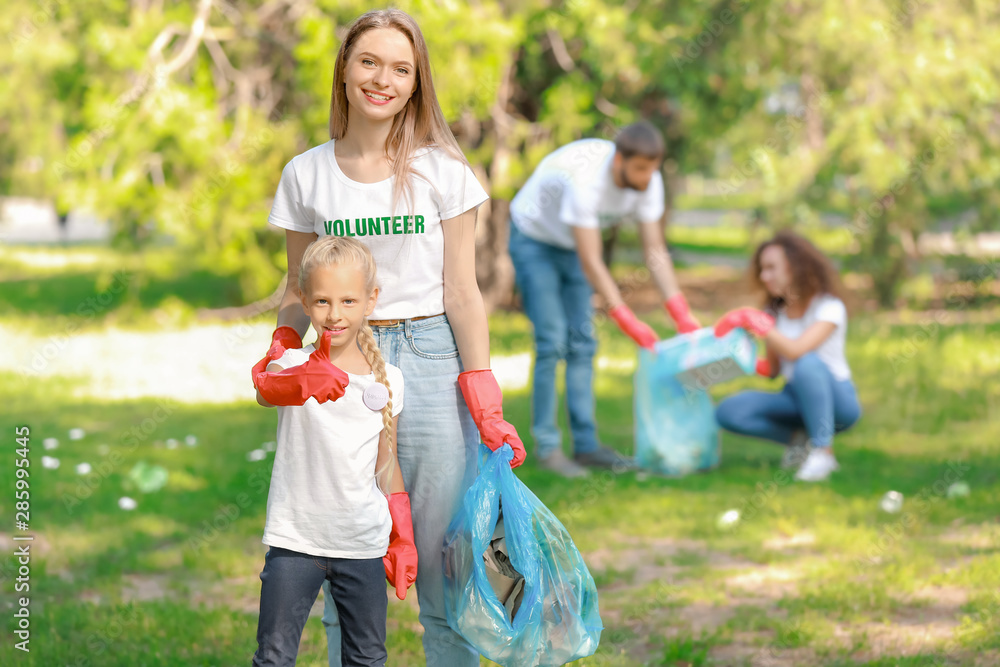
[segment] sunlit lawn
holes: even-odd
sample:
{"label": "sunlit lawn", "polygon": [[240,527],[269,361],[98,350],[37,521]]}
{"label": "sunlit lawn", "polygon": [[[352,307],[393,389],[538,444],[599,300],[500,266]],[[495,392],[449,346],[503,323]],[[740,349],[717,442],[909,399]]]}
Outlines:
{"label": "sunlit lawn", "polygon": [[[682,479],[604,474],[573,483],[538,470],[531,457],[518,473],[570,530],[598,582],[605,627],[600,650],[585,665],[941,665],[996,664],[1000,659],[1000,511],[1000,325],[890,327],[863,319],[852,322],[848,351],[865,413],[858,426],[835,442],[842,469],[826,484],[802,485],[778,470],[778,447],[726,435],[720,469]],[[0,652],[3,665],[247,665],[255,647],[256,613],[264,548],[260,543],[271,457],[252,463],[245,454],[274,438],[275,414],[251,404],[193,405],[154,400],[107,403],[66,399],[69,387],[61,380],[26,380],[0,374],[0,428],[12,449],[14,425],[28,424],[32,431],[32,527],[37,536],[32,564],[32,652],[15,652],[9,631]],[[605,443],[630,453],[632,438],[632,383],[627,361],[599,366],[597,381],[600,434]],[[391,602],[389,623],[390,665],[423,665],[415,604]],[[494,355],[530,350],[530,327],[520,314],[498,313],[493,317]],[[166,488],[148,495],[126,487],[126,475],[138,460],[159,464],[170,471]],[[298,664],[325,665],[326,643],[318,616],[306,628]],[[600,323],[601,351],[607,358],[627,360],[635,356],[631,343],[605,323]],[[529,395],[524,391],[505,394],[505,414],[527,435]],[[890,489],[905,494],[902,514],[881,513],[878,500]],[[13,516],[12,454],[0,466],[5,471],[4,516]],[[732,529],[719,528],[717,518],[727,509],[741,509],[745,518]],[[717,398],[745,386],[768,387],[766,379],[749,379],[715,388]],[[946,488],[957,479],[969,484],[971,495],[949,499]],[[62,463],[56,471],[41,468],[42,453],[57,455]],[[117,507],[123,494],[139,500],[132,513]],[[43,452],[42,439],[51,436],[61,441],[55,452]],[[645,317],[666,334],[665,316],[657,312]],[[71,442],[66,433],[74,426],[86,430],[84,439]],[[73,468],[90,462],[93,473],[79,477]],[[198,436],[196,448],[183,444],[187,434]],[[181,441],[173,450],[163,445],[170,437]]]}

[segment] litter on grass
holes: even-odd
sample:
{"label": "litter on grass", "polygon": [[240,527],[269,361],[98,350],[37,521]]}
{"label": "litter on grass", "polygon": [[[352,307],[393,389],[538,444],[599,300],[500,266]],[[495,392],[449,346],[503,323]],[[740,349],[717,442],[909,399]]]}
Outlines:
{"label": "litter on grass", "polygon": [[131,486],[143,493],[152,493],[161,489],[166,485],[168,478],[168,472],[164,467],[157,465],[152,465],[144,461],[140,461],[134,465],[127,475],[127,480]]}
{"label": "litter on grass", "polygon": [[69,439],[74,441],[83,439],[85,436],[85,431],[80,428],[73,428],[69,430]]}
{"label": "litter on grass", "polygon": [[51,469],[56,469],[60,467],[60,462],[58,458],[46,456],[42,456],[42,464],[44,468]]}
{"label": "litter on grass", "polygon": [[970,488],[967,482],[955,482],[949,486],[946,493],[948,498],[967,497],[970,493]]}
{"label": "litter on grass", "polygon": [[58,448],[59,442],[55,437],[50,437],[43,440],[43,446],[45,450],[52,450]]}
{"label": "litter on grass", "polygon": [[732,528],[739,521],[740,517],[739,511],[735,509],[730,509],[719,516],[717,523],[719,528],[724,529]]}
{"label": "litter on grass", "polygon": [[894,514],[899,512],[903,505],[904,499],[903,494],[897,491],[888,491],[883,497],[880,502],[880,508],[887,513]]}

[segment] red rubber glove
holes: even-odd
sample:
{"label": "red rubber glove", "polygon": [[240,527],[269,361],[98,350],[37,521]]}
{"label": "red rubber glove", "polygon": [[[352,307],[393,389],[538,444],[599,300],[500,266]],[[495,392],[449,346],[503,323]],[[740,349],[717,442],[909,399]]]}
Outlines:
{"label": "red rubber glove", "polygon": [[392,526],[387,554],[383,558],[383,562],[387,581],[395,588],[398,599],[404,600],[409,587],[414,583],[417,576],[418,556],[415,545],[409,496],[405,491],[388,495],[389,512],[392,519]]}
{"label": "red rubber glove", "polygon": [[305,363],[298,366],[277,372],[258,371],[260,364],[268,365],[263,360],[255,366],[254,385],[266,401],[277,406],[301,406],[311,397],[316,398],[318,402],[335,401],[343,396],[350,380],[346,373],[332,364],[329,359],[331,332],[326,331]]}
{"label": "red rubber glove", "polygon": [[755,370],[757,374],[768,378],[772,378],[771,366],[769,360],[766,358],[761,358],[756,361]]}
{"label": "red rubber glove", "polygon": [[665,302],[665,308],[675,323],[678,332],[683,334],[699,329],[701,326],[697,319],[691,314],[687,301],[682,293],[677,293]]}
{"label": "red rubber glove", "polygon": [[490,450],[495,451],[505,444],[509,444],[513,450],[514,456],[510,463],[511,469],[523,464],[526,454],[524,446],[513,425],[504,420],[502,410],[502,393],[491,369],[469,370],[459,374],[458,382],[470,412],[479,430],[482,441]]}
{"label": "red rubber glove", "polygon": [[630,337],[639,345],[644,348],[652,350],[658,339],[657,334],[646,324],[638,319],[627,305],[621,304],[608,311],[609,316],[613,319],[623,332]]}
{"label": "red rubber glove", "polygon": [[272,343],[265,357],[258,362],[252,369],[252,380],[256,387],[256,378],[259,373],[265,372],[268,365],[273,361],[281,358],[287,349],[298,349],[302,348],[302,342],[301,338],[295,329],[289,326],[281,326],[276,328],[272,335]]}
{"label": "red rubber glove", "polygon": [[775,325],[774,319],[766,313],[755,308],[744,307],[727,312],[715,325],[714,332],[716,337],[722,337],[734,328],[740,327],[757,336],[764,337]]}

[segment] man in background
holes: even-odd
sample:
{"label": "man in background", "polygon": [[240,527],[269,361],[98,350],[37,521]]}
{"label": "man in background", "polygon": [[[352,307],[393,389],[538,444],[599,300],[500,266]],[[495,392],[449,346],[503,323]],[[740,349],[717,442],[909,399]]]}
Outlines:
{"label": "man in background", "polygon": [[[700,328],[678,286],[659,222],[664,214],[664,185],[660,171],[665,147],[659,131],[648,122],[638,122],[622,129],[615,141],[586,139],[570,143],[545,157],[511,203],[510,251],[526,314],[533,323],[536,353],[532,398],[532,432],[541,466],[569,478],[588,475],[587,466],[608,467],[627,465],[629,461],[613,450],[600,444],[597,436],[593,387],[593,360],[596,350],[591,299],[594,290],[603,297],[610,317],[639,345],[651,349],[658,338],[649,326],[637,319],[625,303],[604,259],[602,231],[637,224],[645,262],[680,333]],[[574,451],[572,460],[563,453],[557,419],[556,366],[564,359],[568,411]]]}

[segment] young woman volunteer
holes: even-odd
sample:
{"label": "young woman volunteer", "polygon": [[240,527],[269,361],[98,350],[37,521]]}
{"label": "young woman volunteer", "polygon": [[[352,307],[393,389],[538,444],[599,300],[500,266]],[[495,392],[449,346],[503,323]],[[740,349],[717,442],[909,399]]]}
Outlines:
{"label": "young woman volunteer", "polygon": [[[407,408],[399,420],[397,454],[411,502],[418,561],[417,591],[427,665],[457,667],[479,665],[478,653],[449,627],[445,617],[442,563],[442,538],[463,494],[476,474],[478,436],[493,450],[507,443],[516,451],[511,466],[522,463],[525,449],[513,426],[503,419],[500,390],[489,368],[489,335],[485,310],[475,275],[475,226],[477,207],[489,198],[473,174],[446,123],[435,95],[426,44],[416,22],[403,11],[392,9],[364,13],[348,30],[336,59],[331,100],[330,141],[295,157],[284,169],[268,222],[287,230],[288,282],[280,307],[275,337],[285,348],[299,345],[309,322],[302,316],[296,285],[303,250],[320,235],[352,236],[372,249],[378,268],[383,293],[369,321],[385,360],[400,368],[407,384]],[[331,664],[339,664],[339,627],[328,585],[324,585]]]}
{"label": "young woman volunteer", "polygon": [[832,451],[833,435],[850,427],[859,419],[861,412],[845,353],[847,313],[837,272],[828,259],[808,240],[790,231],[783,231],[758,247],[751,262],[752,280],[765,294],[765,311],[744,307],[727,313],[715,325],[716,336],[723,336],[734,327],[741,327],[766,341],[767,358],[758,361],[758,373],[775,378],[779,371],[787,383],[779,393],[746,391],[723,400],[717,408],[717,422],[727,430],[789,445],[782,464],[789,468],[801,463],[795,478],[802,481],[823,481],[839,467]]}

